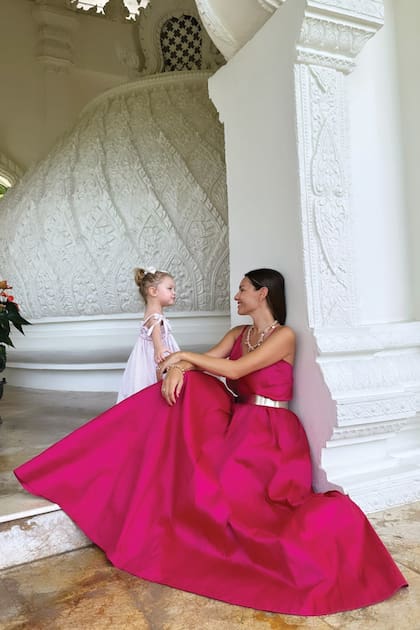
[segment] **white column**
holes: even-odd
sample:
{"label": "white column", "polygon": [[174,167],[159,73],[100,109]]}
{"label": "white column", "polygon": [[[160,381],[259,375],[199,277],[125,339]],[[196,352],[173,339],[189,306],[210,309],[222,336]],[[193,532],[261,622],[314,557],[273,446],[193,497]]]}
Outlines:
{"label": "white column", "polygon": [[[312,447],[315,485],[320,490],[328,487],[323,468],[330,483],[343,488],[367,511],[420,498],[420,433],[417,413],[420,408],[420,325],[416,322],[396,322],[388,307],[381,322],[364,325],[359,293],[364,280],[359,271],[366,251],[354,235],[371,225],[370,207],[355,206],[368,196],[354,195],[365,186],[374,195],[382,172],[384,190],[398,187],[389,168],[392,155],[386,149],[384,136],[376,135],[373,146],[364,147],[367,160],[375,160],[376,177],[369,181],[369,173],[351,168],[357,150],[354,131],[362,121],[348,118],[355,110],[353,100],[365,96],[348,89],[349,76],[363,47],[383,24],[383,2],[378,0],[294,0],[281,7],[256,34],[210,81],[210,92],[225,126],[228,186],[232,290],[246,269],[263,265],[277,267],[286,274],[290,324],[297,330],[299,347],[296,370],[295,409],[303,421]],[[401,242],[388,263],[398,263],[396,277],[405,285],[407,268],[400,260]],[[379,224],[375,237],[382,249],[393,218],[388,211],[383,218],[387,223],[385,232]],[[383,125],[393,124],[395,112],[384,103]],[[410,308],[401,294],[401,313]],[[381,161],[374,158],[381,152],[387,154]],[[378,81],[373,71],[371,81]]]}

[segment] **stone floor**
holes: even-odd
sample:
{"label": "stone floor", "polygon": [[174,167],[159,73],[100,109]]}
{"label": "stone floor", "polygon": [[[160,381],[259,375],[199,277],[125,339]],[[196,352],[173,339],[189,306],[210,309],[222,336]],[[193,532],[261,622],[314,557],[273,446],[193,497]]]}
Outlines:
{"label": "stone floor", "polygon": [[[230,605],[141,580],[112,567],[98,548],[91,546],[0,571],[0,630],[207,630],[297,630],[304,629],[327,630],[420,630],[420,502],[370,515],[372,523],[391,552],[410,584],[409,589],[403,589],[392,598],[380,604],[359,610],[316,618],[271,614]],[[47,509],[49,505],[33,506],[15,483],[11,472],[12,468],[114,402],[114,394],[67,393],[65,394],[9,388],[1,404],[3,423],[0,427],[0,505],[3,501],[3,520],[7,519],[7,506],[21,515],[27,511]]]}
{"label": "stone floor", "polygon": [[12,516],[16,518],[51,510],[51,503],[26,493],[17,481],[12,472],[14,468],[31,458],[113,404],[116,400],[116,393],[74,392],[64,392],[18,388],[7,385],[0,406],[2,421],[0,425],[0,522],[9,521]]}

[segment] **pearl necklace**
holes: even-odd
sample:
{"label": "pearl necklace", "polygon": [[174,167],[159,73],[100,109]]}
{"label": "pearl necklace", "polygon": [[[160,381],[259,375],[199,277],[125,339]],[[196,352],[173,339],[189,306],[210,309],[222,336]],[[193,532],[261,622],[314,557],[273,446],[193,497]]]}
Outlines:
{"label": "pearl necklace", "polygon": [[252,345],[250,342],[251,334],[254,329],[254,325],[248,327],[247,334],[245,340],[246,345],[249,353],[260,346],[263,342],[268,332],[273,329],[278,325],[278,321],[276,320],[264,329],[261,333],[255,345]]}

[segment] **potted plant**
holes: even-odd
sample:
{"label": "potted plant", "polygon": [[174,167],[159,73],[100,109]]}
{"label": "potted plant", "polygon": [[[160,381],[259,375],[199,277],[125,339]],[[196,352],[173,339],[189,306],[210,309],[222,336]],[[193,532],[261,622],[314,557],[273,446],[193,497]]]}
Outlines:
{"label": "potted plant", "polygon": [[[31,324],[20,315],[18,304],[14,300],[14,296],[7,292],[12,288],[6,280],[0,280],[0,373],[5,370],[7,357],[6,350],[6,345],[15,347],[10,337],[10,324],[12,323],[15,328],[24,335],[22,326]],[[3,377],[0,381],[0,398],[2,397],[4,385],[6,381]]]}

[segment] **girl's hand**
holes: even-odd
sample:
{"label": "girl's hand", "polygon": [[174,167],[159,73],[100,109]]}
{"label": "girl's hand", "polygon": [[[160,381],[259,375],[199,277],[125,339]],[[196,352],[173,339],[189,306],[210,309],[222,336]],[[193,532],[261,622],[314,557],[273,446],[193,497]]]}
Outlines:
{"label": "girl's hand", "polygon": [[177,351],[164,358],[159,364],[158,369],[161,375],[163,376],[163,375],[169,366],[179,362],[183,360],[184,359],[183,352],[181,351]]}
{"label": "girl's hand", "polygon": [[164,359],[168,357],[171,353],[168,349],[164,348],[160,350],[155,352],[154,357],[154,358],[156,365],[160,364]]}
{"label": "girl's hand", "polygon": [[177,399],[181,392],[184,380],[184,371],[180,368],[175,367],[168,370],[164,379],[162,382],[161,391],[163,397],[170,406],[176,403]]}

